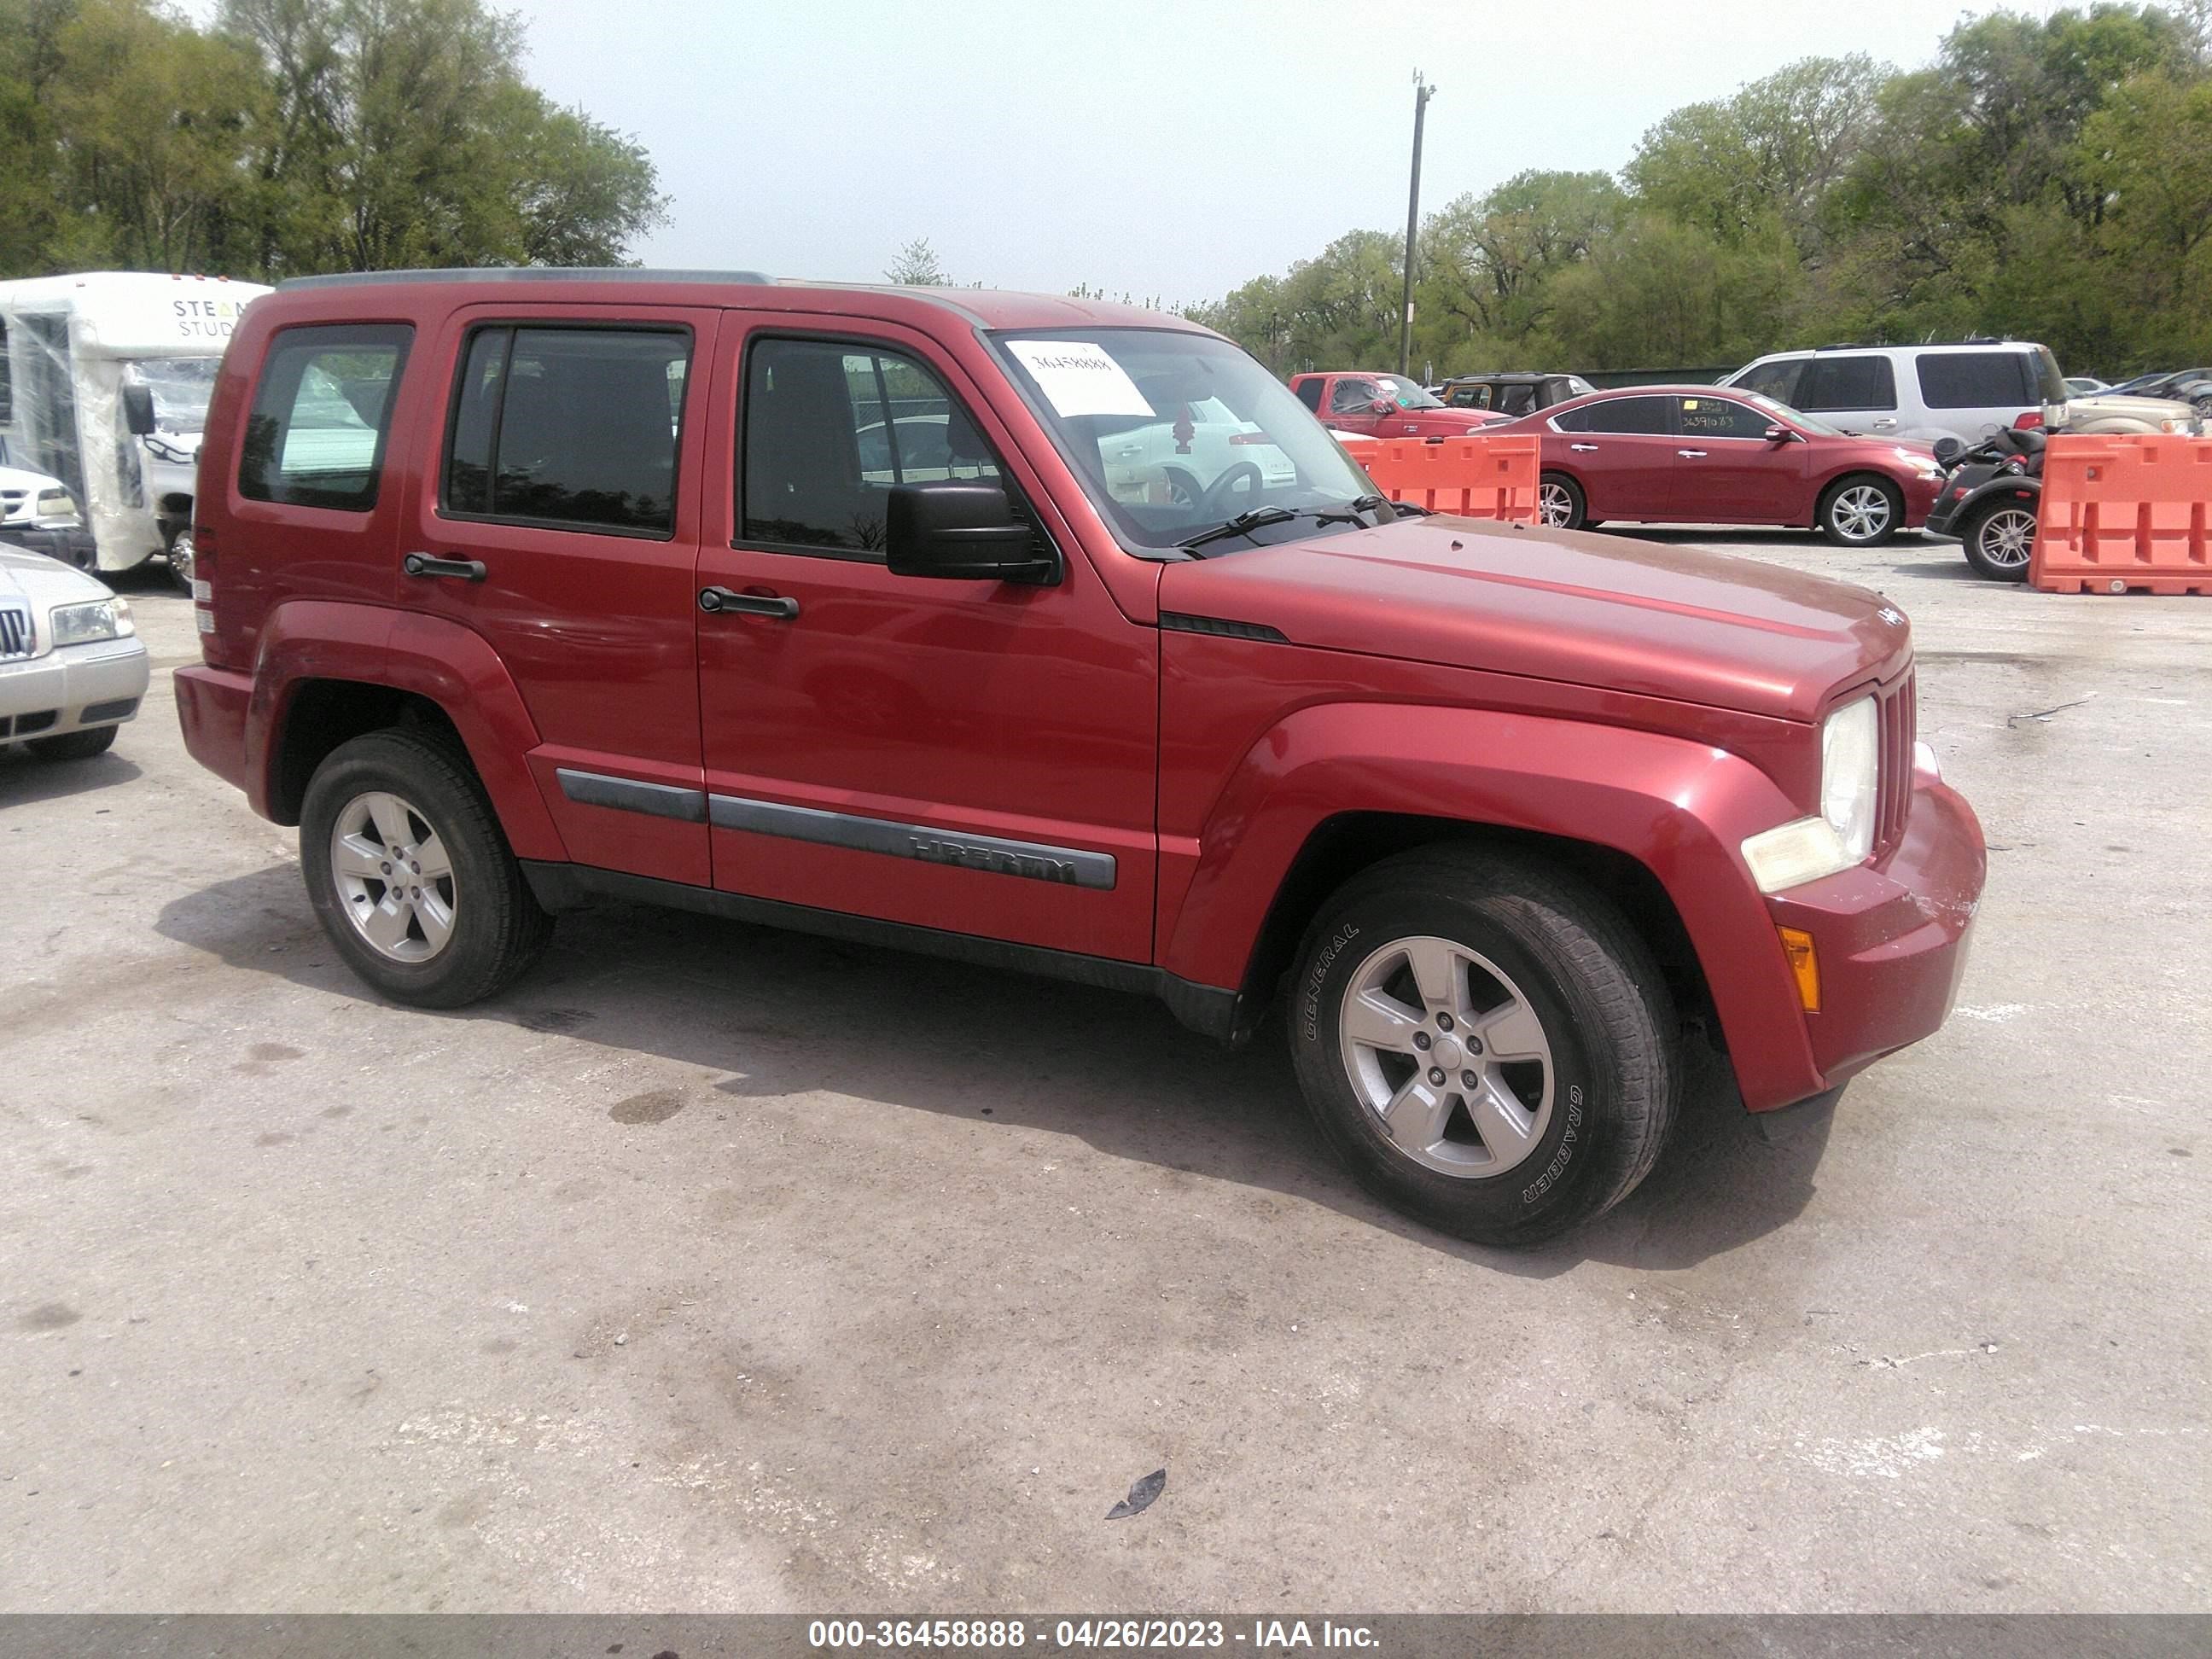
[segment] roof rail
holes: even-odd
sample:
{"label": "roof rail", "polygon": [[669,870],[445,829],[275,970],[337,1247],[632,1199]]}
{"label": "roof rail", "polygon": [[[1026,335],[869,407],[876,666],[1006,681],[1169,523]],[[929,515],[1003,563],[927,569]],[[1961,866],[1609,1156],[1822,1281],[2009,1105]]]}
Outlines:
{"label": "roof rail", "polygon": [[282,290],[405,283],[583,282],[658,283],[705,283],[768,285],[772,279],[757,270],[669,270],[626,267],[454,267],[326,274],[289,278],[278,285]]}

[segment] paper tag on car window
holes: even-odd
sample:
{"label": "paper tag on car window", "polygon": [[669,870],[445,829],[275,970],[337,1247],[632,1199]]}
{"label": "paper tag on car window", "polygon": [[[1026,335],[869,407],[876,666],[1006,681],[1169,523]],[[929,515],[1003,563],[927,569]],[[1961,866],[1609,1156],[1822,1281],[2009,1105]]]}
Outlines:
{"label": "paper tag on car window", "polygon": [[1062,417],[1106,415],[1153,416],[1156,413],[1124,369],[1103,348],[1088,342],[1023,339],[1006,342],[1008,349],[1032,375],[1057,414]]}

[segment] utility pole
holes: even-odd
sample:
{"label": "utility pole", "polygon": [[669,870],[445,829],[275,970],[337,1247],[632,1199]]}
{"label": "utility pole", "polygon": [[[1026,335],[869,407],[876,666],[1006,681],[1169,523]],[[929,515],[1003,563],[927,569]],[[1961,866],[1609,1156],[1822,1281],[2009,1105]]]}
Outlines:
{"label": "utility pole", "polygon": [[1425,105],[1437,91],[1416,69],[1413,77],[1416,93],[1408,210],[1404,263],[1404,290],[1398,373],[1406,374],[1409,366],[1411,321],[1413,317],[1415,256],[1419,194],[1421,157]]}

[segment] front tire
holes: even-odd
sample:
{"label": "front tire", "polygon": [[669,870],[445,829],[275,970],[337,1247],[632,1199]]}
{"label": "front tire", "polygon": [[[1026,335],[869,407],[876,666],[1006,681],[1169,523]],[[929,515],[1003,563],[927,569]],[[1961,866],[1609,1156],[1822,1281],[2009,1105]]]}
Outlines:
{"label": "front tire", "polygon": [[36,758],[47,763],[62,763],[87,760],[106,752],[114,744],[118,728],[114,724],[27,740],[27,747]]}
{"label": "front tire", "polygon": [[1565,473],[1547,471],[1540,476],[1537,505],[1538,522],[1544,526],[1572,530],[1585,528],[1588,523],[1586,498],[1579,484]]}
{"label": "front tire", "polygon": [[1393,1206],[1448,1234],[1495,1245],[1528,1245],[1598,1217],[1632,1190],[1653,1165],[1672,1126],[1680,1068],[1674,1004],[1651,954],[1609,902],[1583,884],[1538,861],[1462,845],[1423,848],[1385,861],[1351,881],[1321,908],[1302,943],[1291,995],[1290,1042],[1303,1093],[1320,1130],[1366,1188]]}
{"label": "front tire", "polygon": [[1818,513],[1819,526],[1827,539],[1837,545],[1869,548],[1889,541],[1903,525],[1905,507],[1901,492],[1889,481],[1869,475],[1859,475],[1841,479],[1824,496]]}
{"label": "front tire", "polygon": [[2035,538],[2037,516],[2033,506],[2003,501],[1982,510],[1961,532],[1962,549],[1968,562],[1978,575],[1991,580],[2017,584],[2027,580]]}
{"label": "front tire", "polygon": [[356,974],[388,998],[416,1006],[453,1009],[480,1000],[505,987],[530,964],[550,938],[553,920],[537,904],[474,773],[449,745],[411,732],[385,730],[341,744],[319,766],[305,793],[300,831],[302,870],[310,900],[328,937]]}

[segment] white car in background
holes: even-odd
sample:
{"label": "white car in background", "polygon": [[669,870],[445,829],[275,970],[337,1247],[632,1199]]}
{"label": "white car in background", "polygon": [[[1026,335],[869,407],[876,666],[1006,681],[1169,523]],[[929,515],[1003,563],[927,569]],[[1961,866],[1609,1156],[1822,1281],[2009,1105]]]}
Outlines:
{"label": "white car in background", "polygon": [[1255,422],[1240,420],[1218,398],[1206,398],[1147,422],[1104,434],[1097,441],[1109,489],[1119,498],[1145,500],[1158,493],[1162,500],[1196,501],[1223,477],[1243,464],[1255,468],[1265,487],[1279,488],[1296,484],[1296,468],[1286,453]]}
{"label": "white car in background", "polygon": [[128,603],[93,576],[46,555],[0,541],[0,744],[24,741],[36,758],[53,762],[89,759],[110,747],[120,725],[136,715],[150,680],[149,653],[136,633]]}
{"label": "white car in background", "polygon": [[92,545],[76,502],[60,480],[42,473],[9,465],[4,439],[0,439],[0,540],[52,555],[74,565],[89,567]]}

